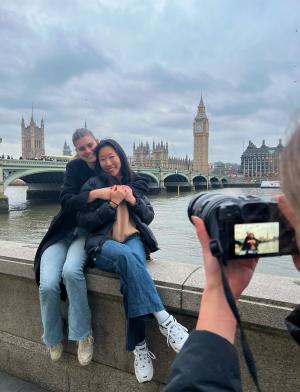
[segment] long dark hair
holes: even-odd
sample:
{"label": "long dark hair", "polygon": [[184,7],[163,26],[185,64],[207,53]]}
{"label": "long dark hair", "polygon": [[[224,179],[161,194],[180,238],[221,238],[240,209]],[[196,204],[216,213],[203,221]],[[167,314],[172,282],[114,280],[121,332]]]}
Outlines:
{"label": "long dark hair", "polygon": [[[102,139],[98,145],[95,150],[95,154],[97,159],[96,164],[95,170],[96,174],[102,178],[106,181],[108,185],[121,184],[131,184],[134,174],[130,167],[127,157],[125,152],[118,142],[112,139]],[[110,147],[114,149],[119,158],[121,162],[121,166],[120,173],[121,181],[112,176],[107,173],[105,173],[101,167],[99,159],[99,154],[100,150],[105,147]]]}

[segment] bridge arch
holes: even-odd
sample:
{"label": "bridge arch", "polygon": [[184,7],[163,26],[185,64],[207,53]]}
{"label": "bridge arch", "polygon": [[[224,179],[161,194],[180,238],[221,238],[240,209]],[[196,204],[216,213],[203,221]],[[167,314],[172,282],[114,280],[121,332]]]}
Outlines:
{"label": "bridge arch", "polygon": [[207,188],[208,183],[208,179],[203,175],[196,175],[195,177],[194,175],[192,182],[193,180],[193,184],[195,187],[195,189],[206,188]]}
{"label": "bridge arch", "polygon": [[221,186],[221,184],[218,177],[217,177],[214,176],[210,178],[210,184],[212,188],[220,188]]}
{"label": "bridge arch", "polygon": [[163,181],[164,181],[164,185],[167,190],[174,190],[174,191],[180,188],[182,190],[189,190],[191,189],[191,185],[187,176],[182,173],[180,173],[175,174],[170,174],[166,175]]}
{"label": "bridge arch", "polygon": [[[27,183],[43,183],[42,179],[46,179],[46,174],[54,175],[55,177],[52,178],[52,181],[46,181],[45,184],[50,182],[55,183],[62,183],[64,175],[65,170],[62,168],[36,168],[32,169],[19,170],[14,171],[5,178],[4,183],[4,188],[5,188],[17,179],[21,179]],[[58,181],[53,181],[56,177]],[[58,172],[60,174],[54,174]]]}
{"label": "bridge arch", "polygon": [[224,186],[228,185],[228,179],[224,177],[222,178],[221,179],[221,184]]}

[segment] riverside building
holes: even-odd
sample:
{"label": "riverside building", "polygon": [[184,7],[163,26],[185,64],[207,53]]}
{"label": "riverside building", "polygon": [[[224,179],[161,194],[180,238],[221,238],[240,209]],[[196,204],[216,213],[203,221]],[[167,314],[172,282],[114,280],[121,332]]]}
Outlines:
{"label": "riverside building", "polygon": [[265,143],[264,139],[260,147],[256,147],[254,143],[250,140],[246,149],[243,153],[241,157],[241,170],[244,176],[253,178],[260,177],[272,177],[276,178],[279,176],[280,160],[280,154],[284,147],[280,138],[277,147],[268,147]]}

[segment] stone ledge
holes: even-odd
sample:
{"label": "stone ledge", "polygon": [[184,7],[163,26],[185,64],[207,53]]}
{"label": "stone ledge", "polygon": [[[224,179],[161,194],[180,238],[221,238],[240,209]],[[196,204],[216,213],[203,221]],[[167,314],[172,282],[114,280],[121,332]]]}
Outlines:
{"label": "stone ledge", "polygon": [[[256,273],[247,289],[239,302],[239,306],[244,321],[252,324],[285,330],[284,319],[299,300],[300,279],[283,277]],[[152,276],[165,305],[175,310],[189,314],[196,315],[198,311],[205,280],[203,269],[196,265],[171,262],[149,262],[148,267],[149,271]],[[34,280],[33,262],[36,246],[6,241],[0,241],[0,273],[13,276]],[[100,294],[121,297],[119,290],[119,281],[116,275],[100,271],[95,268],[90,268],[87,272],[87,280],[88,290]]]}
{"label": "stone ledge", "polygon": [[[8,358],[5,362],[0,355],[0,368],[8,373],[27,380],[43,387],[50,391],[67,392],[94,392],[99,391],[114,392],[118,390],[133,392],[143,391],[148,392],[158,392],[163,384],[153,381],[151,383],[142,385],[138,384],[134,374],[129,372],[105,365],[94,360],[88,367],[81,367],[78,363],[76,355],[64,352],[61,360],[57,363],[53,363],[50,359],[48,351],[43,344],[38,343],[6,333],[0,331],[0,341],[2,349],[8,352]],[[116,389],[117,384],[120,389]]]}

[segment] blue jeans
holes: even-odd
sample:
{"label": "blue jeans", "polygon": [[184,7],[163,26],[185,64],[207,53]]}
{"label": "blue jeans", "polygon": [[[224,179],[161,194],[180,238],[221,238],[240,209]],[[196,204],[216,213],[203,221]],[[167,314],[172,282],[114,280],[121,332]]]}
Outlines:
{"label": "blue jeans", "polygon": [[145,321],[151,317],[153,312],[157,312],[163,310],[164,308],[153,281],[147,270],[145,253],[143,245],[140,239],[139,235],[134,235],[129,238],[124,243],[120,243],[113,240],[107,240],[102,247],[101,251],[96,260],[95,264],[98,268],[107,272],[113,272],[118,274],[120,278],[120,290],[123,295],[123,300],[127,322],[127,329],[126,350],[133,351],[136,345],[145,339]]}
{"label": "blue jeans", "polygon": [[68,317],[68,336],[69,340],[79,341],[92,334],[91,325],[91,314],[88,302],[86,280],[83,271],[87,256],[84,249],[85,241],[85,236],[80,236],[73,240],[72,236],[68,235],[65,239],[57,242],[46,249],[42,255],[40,269],[40,284],[39,291],[41,312],[41,316],[44,330],[43,339],[46,345],[50,346],[55,345],[62,341],[63,337],[63,327],[60,309],[60,282],[62,277],[67,292],[69,302]]}

